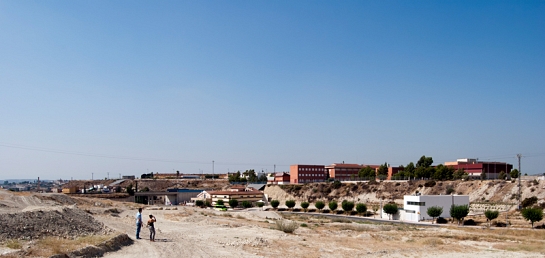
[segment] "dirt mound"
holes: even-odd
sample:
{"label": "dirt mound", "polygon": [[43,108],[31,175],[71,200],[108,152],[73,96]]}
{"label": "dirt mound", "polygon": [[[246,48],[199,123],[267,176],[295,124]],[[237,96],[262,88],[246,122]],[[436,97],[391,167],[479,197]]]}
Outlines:
{"label": "dirt mound", "polygon": [[18,239],[27,240],[36,239],[48,236],[55,236],[65,238],[73,238],[81,236],[109,233],[111,230],[107,228],[101,223],[97,221],[91,216],[85,212],[78,209],[65,207],[61,209],[53,210],[11,213],[0,215],[0,241],[5,241],[9,239]]}

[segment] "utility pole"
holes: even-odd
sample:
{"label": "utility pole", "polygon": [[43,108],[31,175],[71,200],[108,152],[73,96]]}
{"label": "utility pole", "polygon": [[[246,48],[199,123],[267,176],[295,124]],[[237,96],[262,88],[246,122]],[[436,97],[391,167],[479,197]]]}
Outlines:
{"label": "utility pole", "polygon": [[276,173],[276,165],[274,163],[274,173]]}
{"label": "utility pole", "polygon": [[518,169],[519,173],[518,178],[519,183],[518,188],[519,186],[518,193],[518,210],[521,210],[521,174],[522,176],[521,169],[521,159],[522,155],[521,154],[517,154],[518,162]]}

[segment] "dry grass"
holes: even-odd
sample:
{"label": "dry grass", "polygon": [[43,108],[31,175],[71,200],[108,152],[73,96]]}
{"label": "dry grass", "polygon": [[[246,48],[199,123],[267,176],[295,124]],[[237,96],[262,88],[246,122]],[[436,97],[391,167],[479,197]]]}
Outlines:
{"label": "dry grass", "polygon": [[5,243],[6,248],[7,247],[13,249],[21,249],[23,244],[18,240],[12,239],[11,239],[9,240]]}
{"label": "dry grass", "polygon": [[31,246],[28,251],[29,255],[36,256],[51,256],[57,254],[61,254],[70,252],[90,245],[96,245],[109,239],[113,237],[113,235],[96,235],[94,236],[89,236],[81,237],[74,239],[68,239],[53,237],[47,237],[43,239],[37,241],[35,245]]}
{"label": "dry grass", "polygon": [[493,247],[497,249],[509,251],[516,251],[514,252],[523,251],[537,253],[542,253],[542,255],[545,251],[545,247],[543,242],[539,243],[534,242],[530,243],[525,242],[521,243],[506,243],[494,245]]}
{"label": "dry grass", "polygon": [[420,240],[420,243],[427,246],[435,247],[439,245],[443,245],[444,243],[445,242],[441,239],[437,238],[424,238]]}

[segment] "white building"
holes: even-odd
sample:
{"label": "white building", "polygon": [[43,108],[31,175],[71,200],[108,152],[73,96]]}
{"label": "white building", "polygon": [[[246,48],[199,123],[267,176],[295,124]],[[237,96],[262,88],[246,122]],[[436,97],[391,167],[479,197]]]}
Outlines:
{"label": "white building", "polygon": [[419,222],[417,221],[432,219],[427,213],[427,208],[434,206],[443,207],[443,213],[439,216],[445,218],[450,218],[450,208],[453,204],[458,205],[469,205],[469,196],[465,195],[405,195],[404,198],[404,209],[403,220],[410,221]]}

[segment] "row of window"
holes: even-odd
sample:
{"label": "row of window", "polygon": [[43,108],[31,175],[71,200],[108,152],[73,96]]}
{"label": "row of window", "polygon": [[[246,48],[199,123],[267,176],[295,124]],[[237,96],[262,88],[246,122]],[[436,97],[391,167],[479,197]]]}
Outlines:
{"label": "row of window", "polygon": [[302,168],[300,166],[298,170],[301,171],[323,171],[326,169],[322,168]]}
{"label": "row of window", "polygon": [[324,174],[299,174],[300,177],[309,177],[313,176],[320,177],[324,176]]}
{"label": "row of window", "polygon": [[[256,195],[250,196],[251,195],[245,196],[241,196],[243,195],[237,197],[243,198],[246,197],[246,198],[257,197]],[[224,197],[220,196],[212,196],[215,198],[228,198],[228,196],[222,196]]]}
{"label": "row of window", "polygon": [[417,202],[407,201],[407,205],[423,206],[425,206],[425,202]]}

